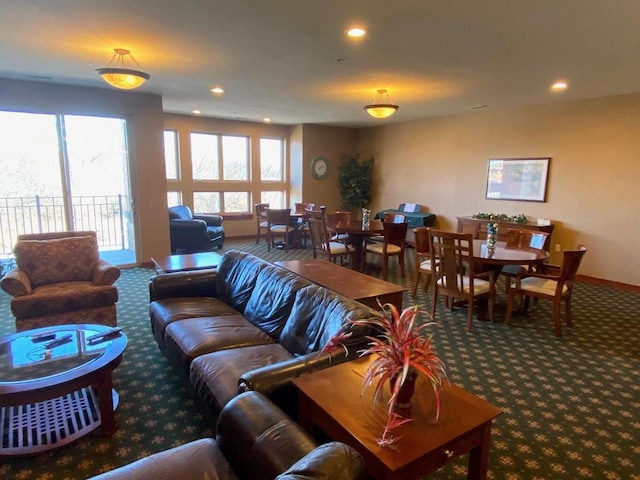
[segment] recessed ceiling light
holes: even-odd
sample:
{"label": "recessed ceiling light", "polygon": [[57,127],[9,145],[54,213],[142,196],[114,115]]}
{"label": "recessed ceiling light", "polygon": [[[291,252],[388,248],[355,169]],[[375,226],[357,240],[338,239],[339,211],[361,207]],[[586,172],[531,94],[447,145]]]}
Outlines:
{"label": "recessed ceiling light", "polygon": [[223,89],[220,87],[213,87],[215,88],[211,88],[210,91],[215,94],[220,94],[224,93],[224,89]]}
{"label": "recessed ceiling light", "polygon": [[568,87],[568,83],[564,81],[558,81],[554,83],[550,87],[552,91],[558,92],[566,90]]}
{"label": "recessed ceiling light", "polygon": [[347,32],[346,32],[349,37],[356,38],[362,37],[366,35],[366,30],[362,28],[358,27],[354,27],[347,30]]}
{"label": "recessed ceiling light", "polygon": [[263,118],[263,122],[268,123],[269,123],[273,120],[272,119],[268,117],[264,117],[266,118]]}
{"label": "recessed ceiling light", "polygon": [[192,114],[197,115],[201,115],[202,112],[200,110],[194,109],[196,110],[192,110]]}

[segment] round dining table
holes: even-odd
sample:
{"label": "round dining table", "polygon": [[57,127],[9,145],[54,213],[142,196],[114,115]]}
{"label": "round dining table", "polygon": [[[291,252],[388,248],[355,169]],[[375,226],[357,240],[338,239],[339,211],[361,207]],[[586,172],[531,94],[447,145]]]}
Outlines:
{"label": "round dining table", "polygon": [[539,249],[528,247],[513,246],[501,241],[497,242],[493,250],[489,249],[485,240],[474,239],[473,242],[473,247],[474,263],[498,270],[504,265],[532,265],[539,264],[545,261],[549,258],[549,252]]}
{"label": "round dining table", "polygon": [[351,268],[358,271],[362,271],[364,264],[364,243],[367,238],[384,232],[383,222],[376,220],[372,220],[368,226],[364,226],[361,221],[339,222],[332,224],[327,223],[327,228],[331,233],[340,234],[348,234],[350,238],[350,242],[353,246],[354,250],[351,255]]}

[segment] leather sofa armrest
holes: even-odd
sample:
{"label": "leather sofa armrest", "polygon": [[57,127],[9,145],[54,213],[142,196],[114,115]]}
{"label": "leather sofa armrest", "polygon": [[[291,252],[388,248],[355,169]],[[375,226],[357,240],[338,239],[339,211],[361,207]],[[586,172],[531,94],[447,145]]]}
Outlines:
{"label": "leather sofa armrest", "polygon": [[360,454],[353,448],[345,444],[338,442],[331,442],[319,446],[311,452],[299,460],[284,472],[276,477],[276,480],[299,480],[303,479],[307,480],[320,479],[343,480],[356,480],[365,478],[364,461]]}
{"label": "leather sofa armrest", "polygon": [[138,480],[168,478],[192,479],[199,478],[219,478],[217,475],[228,470],[228,465],[217,445],[212,439],[200,439],[177,447],[150,455],[132,463],[88,479],[91,480]]}
{"label": "leather sofa armrest", "polygon": [[205,221],[208,227],[209,226],[222,226],[223,218],[222,216],[218,215],[211,215],[201,214],[195,215],[194,213],[193,218],[195,219]]}
{"label": "leather sofa armrest", "polygon": [[268,396],[289,383],[295,378],[303,374],[310,373],[357,358],[357,353],[351,350],[348,355],[345,355],[345,351],[341,349],[337,349],[330,352],[326,351],[314,352],[287,360],[254,369],[244,373],[240,378],[238,384],[238,393],[254,390],[262,393]]}
{"label": "leather sofa armrest", "polygon": [[19,269],[14,269],[5,275],[0,282],[0,287],[6,292],[14,297],[18,297],[31,294],[32,292],[32,285],[26,273]]}
{"label": "leather sofa armrest", "polygon": [[94,270],[93,277],[93,281],[94,285],[104,286],[113,285],[120,276],[121,272],[119,268],[102,259],[100,259]]}
{"label": "leather sofa armrest", "polygon": [[164,298],[185,297],[217,297],[216,281],[217,269],[205,269],[195,271],[179,272],[155,275],[150,278],[149,285],[150,302]]}

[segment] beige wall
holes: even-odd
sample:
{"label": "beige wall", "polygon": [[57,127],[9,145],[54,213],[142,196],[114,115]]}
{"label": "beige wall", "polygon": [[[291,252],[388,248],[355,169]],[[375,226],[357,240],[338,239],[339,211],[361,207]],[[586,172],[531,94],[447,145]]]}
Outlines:
{"label": "beige wall", "polygon": [[[338,176],[340,161],[342,155],[356,152],[357,130],[345,128],[303,124],[303,166],[302,170],[303,180],[303,201],[308,202],[314,202],[316,206],[325,205],[328,211],[340,209],[341,201],[338,183]],[[310,166],[313,159],[320,155],[327,157],[329,166],[328,175],[325,179],[317,179],[312,176]]]}
{"label": "beige wall", "polygon": [[[427,205],[438,217],[439,227],[455,230],[457,216],[485,212],[516,214],[524,213],[533,219],[547,218],[557,225],[551,241],[567,250],[582,242],[590,248],[579,271],[583,275],[640,286],[640,257],[636,243],[640,237],[640,225],[636,211],[640,205],[640,94],[583,101],[557,103],[517,109],[493,111],[489,109],[455,116],[409,122],[361,130],[357,148],[375,157],[375,183],[373,209],[391,208],[402,202],[413,202]],[[546,203],[491,200],[484,199],[488,158],[551,157]],[[560,254],[554,253],[551,261],[561,262]]]}
{"label": "beige wall", "polygon": [[132,175],[132,195],[140,227],[137,232],[139,256],[141,261],[149,261],[152,256],[166,254],[169,250],[168,222],[166,212],[165,172],[162,134],[163,124],[162,97],[155,95],[104,89],[65,86],[42,82],[28,82],[0,79],[0,110],[19,111],[35,113],[55,113],[115,116],[127,119],[130,132],[129,157]]}

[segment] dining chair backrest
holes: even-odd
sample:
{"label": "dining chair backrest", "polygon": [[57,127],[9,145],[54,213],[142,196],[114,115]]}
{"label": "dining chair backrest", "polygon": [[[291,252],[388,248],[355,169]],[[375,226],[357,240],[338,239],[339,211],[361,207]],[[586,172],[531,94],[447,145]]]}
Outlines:
{"label": "dining chair backrest", "polygon": [[291,213],[290,209],[278,209],[268,208],[266,211],[266,216],[270,227],[274,225],[282,225],[289,226]]}
{"label": "dining chair backrest", "polygon": [[337,212],[327,213],[326,216],[326,224],[334,226],[337,225],[348,225],[351,221],[351,212],[347,211],[335,211]]}
{"label": "dining chair backrest", "polygon": [[406,222],[406,217],[404,214],[400,214],[391,212],[385,212],[384,215],[383,222],[388,223],[402,223]]}
{"label": "dining chair backrest", "polygon": [[328,254],[327,245],[329,241],[329,238],[324,219],[324,217],[310,216],[308,219],[309,230],[313,249],[314,250],[313,255],[315,259],[317,252],[324,254]]}
{"label": "dining chair backrest", "polygon": [[558,283],[573,284],[583,257],[587,250],[587,248],[583,245],[579,245],[577,250],[568,250],[563,252],[563,260],[558,281]]}
{"label": "dining chair backrest", "polygon": [[419,227],[413,229],[414,235],[415,250],[417,255],[421,256],[425,256],[429,255],[430,251],[429,231],[429,227]]}
{"label": "dining chair backrest", "polygon": [[270,203],[256,203],[255,206],[255,211],[256,215],[258,218],[262,217],[266,217],[266,211],[269,207]]}
{"label": "dining chair backrest", "polygon": [[507,229],[507,248],[533,248],[543,250],[549,234],[545,232],[523,229]]}
{"label": "dining chair backrest", "polygon": [[295,213],[298,214],[303,214],[314,209],[316,204],[312,203],[295,203]]}
{"label": "dining chair backrest", "polygon": [[476,222],[465,222],[460,224],[461,231],[457,233],[471,234],[473,239],[479,239],[480,223]]}
{"label": "dining chair backrest", "polygon": [[383,228],[384,230],[383,235],[385,244],[392,244],[397,246],[403,248],[406,239],[406,235],[408,227],[408,222],[396,223],[383,222]]}
{"label": "dining chair backrest", "polygon": [[[450,292],[455,295],[464,295],[463,286],[465,285],[464,276],[474,277],[473,266],[473,235],[469,233],[455,233],[429,229],[431,254],[433,269],[436,279],[440,288],[443,293]],[[469,284],[473,289],[473,281]]]}

